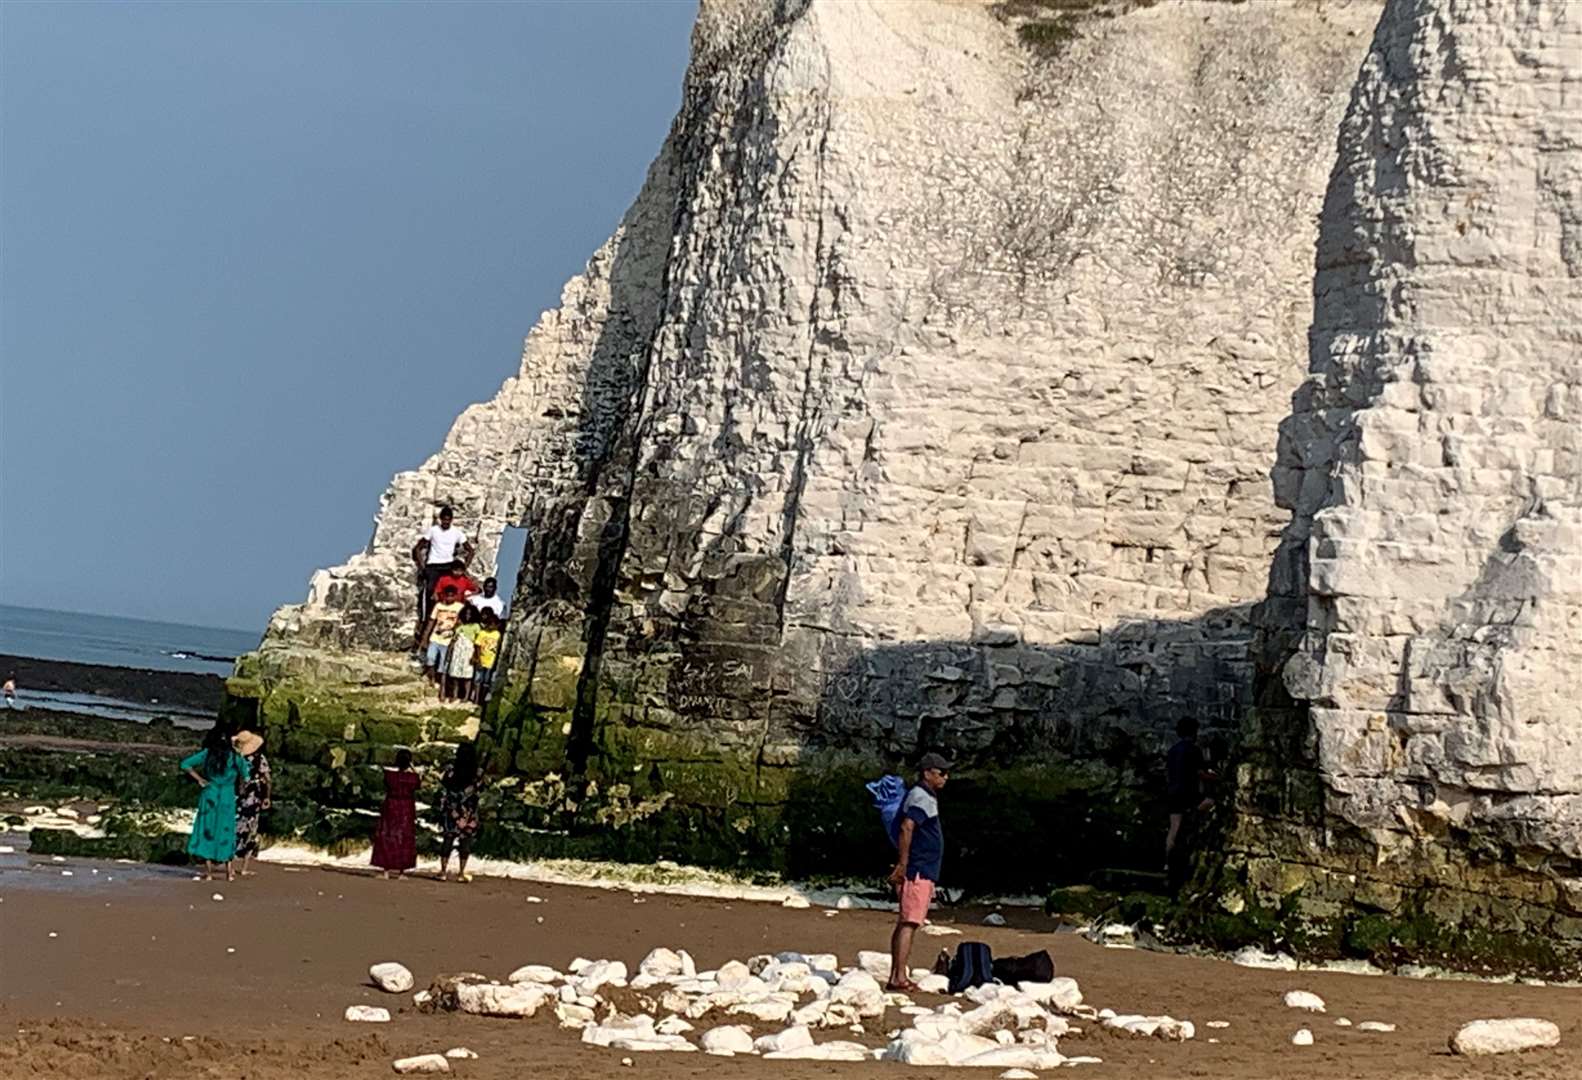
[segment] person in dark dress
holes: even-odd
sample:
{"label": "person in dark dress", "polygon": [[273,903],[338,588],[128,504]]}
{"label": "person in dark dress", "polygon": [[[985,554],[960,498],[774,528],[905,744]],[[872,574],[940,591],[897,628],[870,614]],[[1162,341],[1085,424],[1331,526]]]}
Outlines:
{"label": "person in dark dress", "polygon": [[411,751],[404,748],[397,751],[393,767],[384,771],[385,796],[374,838],[371,860],[373,865],[382,869],[384,878],[389,879],[393,871],[397,877],[416,866],[415,841],[415,795],[421,776],[413,769]]}
{"label": "person in dark dress", "polygon": [[458,880],[465,882],[471,880],[465,871],[473,841],[479,829],[479,794],[483,780],[479,771],[475,743],[467,742],[458,746],[453,763],[446,770],[441,780],[439,806],[442,833],[440,878],[449,881],[448,862],[453,849],[458,855]]}
{"label": "person in dark dress", "polygon": [[1165,846],[1167,885],[1173,895],[1184,885],[1190,869],[1192,844],[1199,818],[1214,806],[1213,800],[1204,794],[1203,783],[1215,778],[1197,741],[1199,723],[1194,717],[1185,717],[1177,723],[1178,740],[1166,755],[1167,804],[1169,825]]}
{"label": "person in dark dress", "polygon": [[233,739],[233,746],[245,760],[249,768],[249,776],[238,787],[236,818],[237,843],[236,855],[242,862],[240,874],[245,877],[255,875],[250,865],[259,848],[259,833],[262,813],[271,807],[272,776],[269,763],[263,751],[264,738],[258,733],[244,728]]}

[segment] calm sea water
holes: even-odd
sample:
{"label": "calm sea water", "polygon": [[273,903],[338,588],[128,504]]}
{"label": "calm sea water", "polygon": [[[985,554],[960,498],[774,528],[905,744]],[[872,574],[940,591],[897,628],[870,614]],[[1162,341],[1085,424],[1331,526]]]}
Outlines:
{"label": "calm sea water", "polygon": [[108,616],[61,612],[0,604],[0,653],[43,659],[169,671],[229,675],[234,657],[257,646],[260,633]]}

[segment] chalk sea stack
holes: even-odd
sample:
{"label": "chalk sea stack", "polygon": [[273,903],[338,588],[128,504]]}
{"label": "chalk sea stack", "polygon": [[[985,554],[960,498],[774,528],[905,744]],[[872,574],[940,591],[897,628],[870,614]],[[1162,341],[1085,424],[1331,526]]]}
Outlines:
{"label": "chalk sea stack", "polygon": [[408,551],[441,502],[479,542],[478,566],[491,567],[508,526],[527,529],[498,694],[480,723],[492,761],[523,778],[499,820],[536,828],[568,783],[582,793],[557,850],[766,866],[801,873],[872,869],[863,842],[877,834],[859,781],[922,750],[947,748],[962,764],[954,803],[959,859],[1006,888],[1082,879],[1105,867],[1158,869],[1157,760],[1177,721],[1196,716],[1208,741],[1235,754],[1226,851],[1194,886],[1219,913],[1273,911],[1309,927],[1315,950],[1432,934],[1543,935],[1555,943],[1533,967],[1565,968],[1582,944],[1582,116],[1564,73],[1582,48],[1582,11],[1559,0],[702,0],[680,110],[640,193],[607,243],[530,332],[518,370],[417,469],[396,474],[365,552],[317,573],[304,603],[280,609],[258,651],[238,663],[232,709],[256,710],[294,759],[356,773],[400,742],[447,741],[481,730],[462,710],[434,710],[408,666],[415,592]]}

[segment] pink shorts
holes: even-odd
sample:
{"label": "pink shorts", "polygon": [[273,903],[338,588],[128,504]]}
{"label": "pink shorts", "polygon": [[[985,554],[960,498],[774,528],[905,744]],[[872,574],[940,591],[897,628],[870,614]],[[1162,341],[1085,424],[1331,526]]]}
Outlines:
{"label": "pink shorts", "polygon": [[935,883],[927,879],[919,877],[905,880],[899,888],[899,922],[906,924],[920,925],[925,922],[935,890]]}

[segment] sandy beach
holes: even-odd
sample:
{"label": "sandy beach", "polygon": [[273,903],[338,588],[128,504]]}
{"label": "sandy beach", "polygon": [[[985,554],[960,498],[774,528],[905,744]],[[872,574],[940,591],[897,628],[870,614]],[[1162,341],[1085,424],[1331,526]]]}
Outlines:
{"label": "sandy beach", "polygon": [[[531,961],[563,968],[578,956],[638,961],[655,945],[688,949],[702,966],[777,950],[833,951],[850,964],[858,949],[884,948],[892,918],[883,912],[792,910],[773,905],[480,879],[467,886],[419,879],[391,882],[344,870],[264,865],[257,878],[231,883],[197,883],[186,870],[12,856],[0,873],[0,1077],[70,1076],[79,1080],[184,1077],[316,1080],[388,1076],[395,1057],[466,1045],[480,1057],[455,1063],[456,1075],[492,1080],[521,1076],[771,1077],[798,1080],[835,1075],[946,1074],[888,1063],[838,1064],[664,1053],[640,1055],[628,1070],[619,1052],[586,1047],[549,1017],[506,1021],[416,1011],[409,995],[387,995],[368,983],[368,965],[393,958],[412,968],[420,987],[438,973],[473,970],[497,977]],[[1573,988],[1418,980],[1331,973],[1251,970],[1218,960],[1101,947],[1064,932],[1038,911],[1007,909],[1007,928],[981,927],[982,909],[945,912],[965,933],[958,937],[920,937],[913,963],[923,963],[938,946],[983,939],[1001,956],[1049,949],[1061,974],[1077,978],[1089,1004],[1125,1012],[1164,1013],[1196,1022],[1198,1037],[1183,1043],[1124,1037],[1094,1029],[1061,1040],[1061,1053],[1102,1057],[1103,1064],[1078,1067],[1092,1076],[1167,1078],[1517,1077],[1550,1080],[1582,1074],[1582,991]],[[1446,1038],[1467,1019],[1517,1015],[1545,1016],[1563,1027],[1560,1049],[1470,1061],[1446,1053]],[[1295,1012],[1280,1001],[1290,988],[1314,991],[1330,1003],[1327,1016]],[[387,1025],[356,1025],[340,1019],[351,1004],[385,1005],[394,1016]],[[1396,1023],[1393,1034],[1369,1034],[1332,1025],[1337,1016]],[[906,1018],[893,1012],[861,1038],[876,1045]],[[1302,1025],[1313,1028],[1316,1046],[1295,1048],[1288,1039]],[[784,1025],[757,1025],[759,1035]]]}

